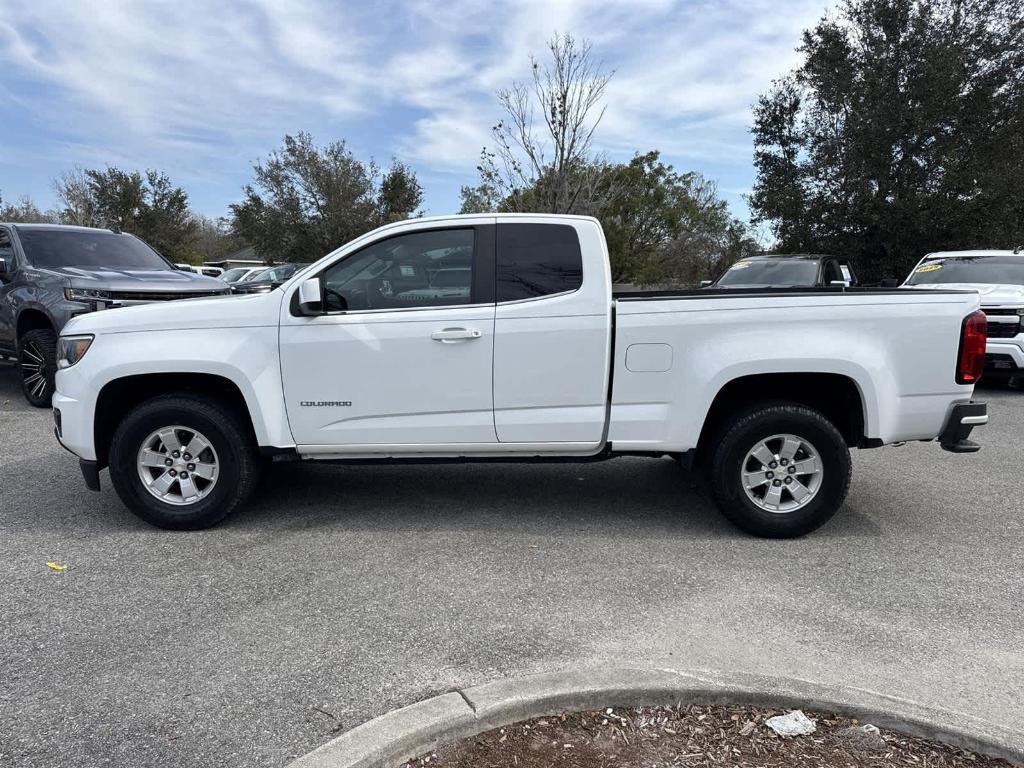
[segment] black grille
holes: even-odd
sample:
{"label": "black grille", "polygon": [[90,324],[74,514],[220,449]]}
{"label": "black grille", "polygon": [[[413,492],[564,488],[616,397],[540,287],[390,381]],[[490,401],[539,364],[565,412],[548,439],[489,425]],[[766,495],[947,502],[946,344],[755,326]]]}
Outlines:
{"label": "black grille", "polygon": [[149,301],[153,302],[162,301],[169,301],[183,299],[194,298],[211,297],[225,294],[230,291],[226,289],[222,291],[184,292],[114,292],[111,298],[115,301]]}
{"label": "black grille", "polygon": [[1020,332],[1021,326],[1021,319],[1017,309],[984,309],[986,317],[991,319],[994,316],[1012,319],[1012,322],[1007,322],[1003,320],[991,320],[988,323],[988,338],[1013,338]]}

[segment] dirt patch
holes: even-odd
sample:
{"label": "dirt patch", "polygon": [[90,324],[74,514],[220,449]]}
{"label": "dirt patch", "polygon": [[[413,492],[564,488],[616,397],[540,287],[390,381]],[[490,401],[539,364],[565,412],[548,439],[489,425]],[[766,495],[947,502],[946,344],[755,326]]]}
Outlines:
{"label": "dirt patch", "polygon": [[767,719],[787,711],[747,707],[681,707],[619,708],[538,718],[495,730],[444,747],[405,764],[404,768],[692,768],[703,766],[727,766],[739,768],[779,768],[795,766],[858,768],[971,766],[975,768],[1007,768],[1008,762],[960,750],[937,742],[915,738],[885,730],[876,731],[853,719],[830,714],[806,712],[816,723],[816,732],[807,736],[781,737],[764,724]]}

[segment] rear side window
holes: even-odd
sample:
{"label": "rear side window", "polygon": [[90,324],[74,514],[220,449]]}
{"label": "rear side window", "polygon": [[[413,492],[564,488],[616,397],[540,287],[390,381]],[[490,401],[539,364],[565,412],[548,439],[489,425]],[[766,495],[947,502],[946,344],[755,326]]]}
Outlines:
{"label": "rear side window", "polygon": [[497,292],[497,302],[504,302],[534,298],[577,290],[582,286],[582,255],[575,227],[561,224],[536,224],[504,223],[497,226]]}

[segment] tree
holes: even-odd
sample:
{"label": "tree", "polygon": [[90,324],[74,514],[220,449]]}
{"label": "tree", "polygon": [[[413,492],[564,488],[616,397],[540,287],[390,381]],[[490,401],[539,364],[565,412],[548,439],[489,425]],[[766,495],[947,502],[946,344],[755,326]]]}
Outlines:
{"label": "tree", "polygon": [[78,168],[54,180],[54,188],[62,207],[60,217],[62,222],[87,226],[115,227],[138,236],[172,261],[186,260],[192,252],[192,245],[196,235],[197,223],[189,209],[187,193],[181,188],[174,186],[166,174],[155,170],[147,170],[145,174],[109,167],[104,170]]}
{"label": "tree", "polygon": [[187,260],[193,263],[200,263],[220,260],[233,253],[246,247],[247,243],[235,234],[232,230],[229,221],[222,217],[215,219],[197,214],[193,216],[195,224],[195,236],[191,248],[192,255]]}
{"label": "tree", "polygon": [[56,214],[51,211],[43,212],[29,196],[23,196],[15,203],[4,203],[0,195],[0,221],[15,223],[54,223],[57,219]]}
{"label": "tree", "polygon": [[666,282],[694,284],[701,280],[717,277],[730,263],[761,249],[744,224],[730,215],[726,201],[718,197],[717,185],[696,172],[677,173],[672,166],[662,163],[657,151],[635,156],[630,163],[609,167],[606,172],[612,179],[605,184],[617,191],[609,203],[599,212],[608,244],[614,281],[646,284]]}
{"label": "tree", "polygon": [[578,42],[570,35],[556,35],[547,43],[552,62],[543,66],[531,56],[532,84],[518,82],[496,94],[506,116],[491,129],[496,148],[482,150],[478,186],[462,188],[462,212],[477,212],[500,207],[504,210],[558,213],[589,213],[598,208],[609,193],[601,159],[592,155],[592,139],[606,108],[600,104],[613,72],[605,72],[593,58],[590,42]]}
{"label": "tree", "polygon": [[61,223],[92,227],[102,226],[95,198],[92,191],[89,177],[84,169],[77,166],[74,170],[66,172],[53,181],[53,187],[61,207],[59,214]]}
{"label": "tree", "polygon": [[1024,19],[1018,0],[845,0],[838,18],[825,18],[802,37],[803,64],[759,99],[754,120],[756,182],[750,200],[755,222],[770,223],[782,251],[830,251],[850,257],[859,273],[868,280],[903,276],[918,257],[931,250],[1019,245],[1024,239],[1024,92]]}
{"label": "tree", "polygon": [[414,215],[422,199],[422,190],[412,170],[396,160],[384,175],[373,161],[363,163],[347,149],[343,140],[318,148],[309,133],[301,132],[295,136],[285,135],[282,149],[273,151],[267,160],[254,165],[255,181],[244,188],[244,201],[231,206],[233,232],[253,245],[258,255],[269,261],[311,261],[375,227]]}
{"label": "tree", "polygon": [[478,185],[461,187],[462,213],[503,212],[571,213],[596,216],[604,225],[614,281],[645,284],[693,282],[718,275],[727,263],[759,249],[743,224],[730,216],[726,202],[718,197],[715,184],[696,173],[679,173],[661,161],[657,151],[635,156],[629,163],[612,163],[592,149],[592,139],[605,111],[600,102],[610,78],[593,59],[590,43],[556,35],[548,44],[552,62],[544,66],[531,57],[533,80],[531,87],[520,83],[498,92],[498,99],[506,117],[493,128],[496,149],[482,151]]}

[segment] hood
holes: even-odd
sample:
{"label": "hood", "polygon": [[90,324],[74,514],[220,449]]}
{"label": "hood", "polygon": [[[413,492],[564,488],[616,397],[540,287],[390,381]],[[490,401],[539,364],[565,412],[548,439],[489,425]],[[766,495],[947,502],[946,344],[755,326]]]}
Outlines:
{"label": "hood", "polygon": [[62,335],[89,333],[153,332],[191,329],[272,326],[278,325],[282,291],[268,294],[240,295],[226,295],[210,298],[199,298],[157,302],[149,304],[96,311],[74,317],[64,328]]}
{"label": "hood", "polygon": [[905,285],[904,288],[919,289],[967,290],[979,292],[981,298],[982,306],[1024,306],[1024,286],[1011,284],[963,283],[933,283],[929,284]]}
{"label": "hood", "polygon": [[182,270],[134,270],[128,269],[64,267],[62,268],[48,268],[44,271],[60,276],[69,281],[71,287],[87,289],[114,291],[144,291],[149,290],[165,292],[181,291],[224,290],[227,285],[217,279]]}

